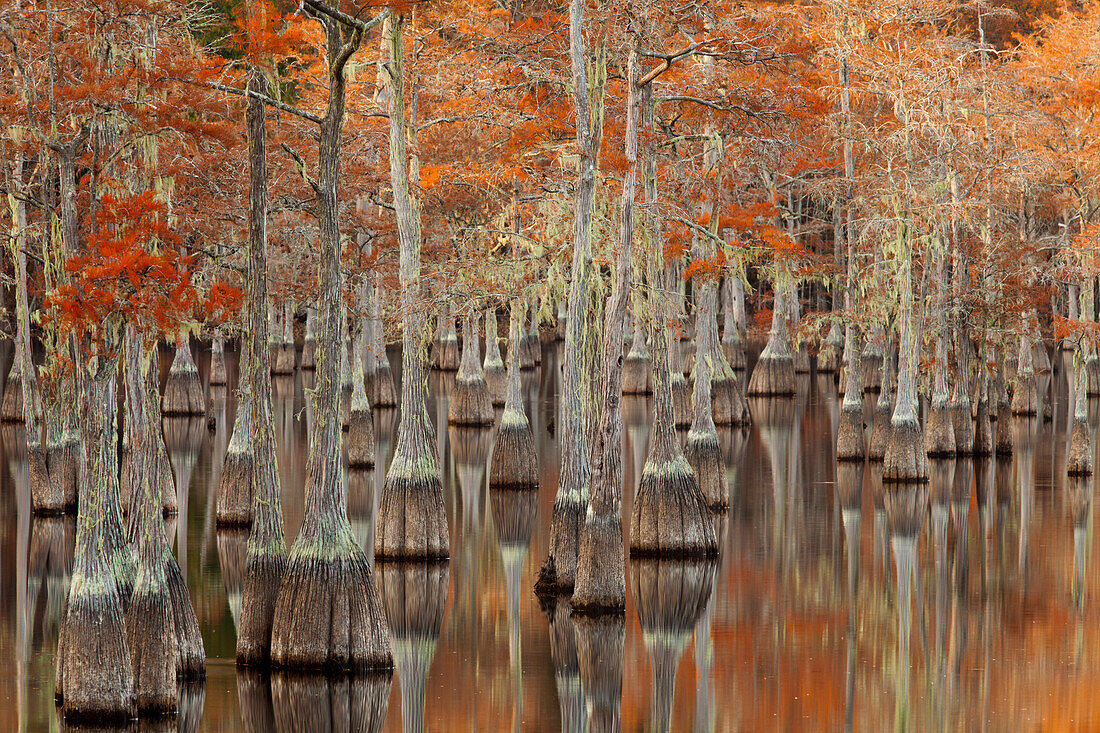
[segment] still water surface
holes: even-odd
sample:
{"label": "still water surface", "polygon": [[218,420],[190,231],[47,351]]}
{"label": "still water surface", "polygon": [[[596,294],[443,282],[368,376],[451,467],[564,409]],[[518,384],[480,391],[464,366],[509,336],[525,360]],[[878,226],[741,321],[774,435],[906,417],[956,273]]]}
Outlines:
{"label": "still water surface", "polygon": [[[398,668],[391,681],[323,682],[239,675],[233,663],[247,533],[214,526],[215,494],[235,412],[234,392],[214,388],[218,430],[209,434],[202,420],[165,420],[166,439],[179,491],[179,517],[165,521],[200,619],[209,660],[205,687],[187,694],[178,723],[180,730],[317,730],[361,728],[381,719],[385,731],[547,731],[583,729],[586,704],[598,713],[620,704],[623,730],[649,730],[668,711],[675,731],[790,730],[1040,730],[1100,728],[1100,627],[1093,597],[1091,480],[1075,487],[1065,480],[1070,395],[1062,359],[1039,386],[1057,397],[1052,421],[1014,419],[1015,454],[1001,461],[953,461],[935,466],[929,512],[918,540],[910,634],[899,643],[896,575],[878,470],[837,471],[834,450],[839,404],[831,376],[801,375],[796,400],[752,402],[755,424],[748,430],[722,430],[731,511],[721,522],[722,551],[717,563],[629,563],[625,619],[599,624],[572,621],[565,605],[543,609],[531,590],[545,553],[560,456],[556,433],[560,346],[545,344],[542,368],[524,374],[526,405],[539,450],[541,486],[536,495],[490,493],[486,486],[493,431],[445,428],[451,376],[432,372],[430,412],[435,422],[452,539],[449,565],[376,573],[394,632]],[[72,562],[74,518],[36,518],[31,515],[21,426],[4,426],[0,467],[0,730],[57,730],[52,694],[57,631]],[[305,393],[311,374],[275,379],[276,434],[288,544],[301,525],[307,446]],[[647,450],[653,400],[626,397],[624,530]],[[351,472],[348,513],[355,535],[370,549],[382,471]],[[379,459],[391,456],[398,415],[392,410],[375,412]],[[197,355],[205,379],[208,354]]]}

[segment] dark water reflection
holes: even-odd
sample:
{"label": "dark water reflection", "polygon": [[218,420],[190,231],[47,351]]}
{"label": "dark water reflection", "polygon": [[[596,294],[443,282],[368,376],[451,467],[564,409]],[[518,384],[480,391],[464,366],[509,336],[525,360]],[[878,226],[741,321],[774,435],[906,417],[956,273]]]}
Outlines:
{"label": "dark water reflection", "polygon": [[[802,376],[796,400],[752,401],[753,428],[721,431],[731,511],[719,521],[721,556],[710,563],[639,561],[629,565],[627,612],[623,618],[574,620],[563,600],[540,604],[530,589],[548,545],[548,527],[559,470],[558,350],[546,346],[541,369],[523,374],[527,405],[540,451],[541,487],[537,493],[490,492],[486,486],[493,432],[445,427],[451,375],[431,375],[431,404],[452,536],[452,561],[439,565],[376,564],[376,577],[394,637],[396,671],[392,679],[323,679],[238,673],[233,663],[247,533],[214,525],[215,492],[236,407],[233,391],[216,387],[211,394],[217,430],[210,434],[203,420],[165,420],[165,437],[179,491],[180,515],[165,522],[194,601],[210,660],[206,685],[181,692],[181,714],[166,730],[381,730],[647,730],[929,730],[1097,728],[1100,639],[1092,551],[1092,481],[1065,479],[1072,397],[1064,359],[1037,387],[1057,398],[1052,421],[1018,418],[1010,426],[1016,451],[1009,459],[934,461],[917,530],[907,535],[897,511],[905,497],[885,493],[880,467],[836,465],[834,454],[839,405],[831,377]],[[57,631],[69,579],[75,531],[73,518],[32,518],[21,426],[4,425],[0,438],[0,729],[57,730],[52,694]],[[275,421],[288,543],[301,525],[310,414],[304,395],[312,377],[275,378]],[[385,460],[392,455],[398,412],[380,409],[375,415],[380,468],[348,473],[348,515],[358,542],[370,549]],[[624,517],[628,520],[648,447],[652,400],[624,398]]]}

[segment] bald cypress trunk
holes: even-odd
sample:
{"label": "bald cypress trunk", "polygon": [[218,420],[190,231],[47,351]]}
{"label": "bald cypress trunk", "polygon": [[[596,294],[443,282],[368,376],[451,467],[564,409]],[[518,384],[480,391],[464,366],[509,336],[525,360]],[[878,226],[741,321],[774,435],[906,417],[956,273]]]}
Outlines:
{"label": "bald cypress trunk", "polygon": [[383,295],[381,284],[381,273],[373,275],[374,283],[368,285],[367,298],[370,321],[370,332],[367,358],[371,365],[367,372],[367,396],[372,408],[387,408],[397,406],[397,395],[390,365],[386,352],[385,338],[381,302]]}
{"label": "bald cypress trunk", "polygon": [[1085,347],[1081,346],[1074,356],[1074,408],[1072,418],[1071,438],[1067,462],[1067,474],[1071,476],[1086,476],[1093,474],[1093,456],[1091,430],[1088,421],[1088,398],[1087,389],[1088,379],[1085,364],[1086,358]]}
{"label": "bald cypress trunk", "polygon": [[506,400],[506,393],[509,377],[502,358],[499,345],[497,313],[495,308],[489,308],[485,314],[485,330],[486,354],[483,366],[484,375],[489,389],[491,402],[494,407],[503,406]]}
{"label": "bald cypress trunk", "polygon": [[[79,410],[73,408],[83,395],[72,366],[66,363],[70,358],[75,365],[80,360],[74,337],[64,338],[51,327],[47,331],[53,331],[52,338],[48,345],[48,365],[55,369],[56,376],[44,404],[46,435],[45,451],[49,478],[52,484],[51,492],[66,510],[77,505],[77,493],[81,478],[81,431]],[[78,251],[79,230],[75,160],[82,141],[77,140],[55,149],[58,178],[59,197],[57,201],[61,226],[60,251],[54,253],[57,279],[52,286],[65,285],[68,279],[63,266]],[[51,285],[47,274],[47,286]]]}
{"label": "bald cypress trunk", "polygon": [[933,303],[935,324],[933,362],[933,380],[931,402],[926,420],[924,442],[927,455],[931,457],[953,456],[956,451],[955,435],[948,379],[948,362],[947,337],[949,325],[947,319],[947,275],[943,246],[934,246],[932,250],[934,273],[933,286],[934,290]]}
{"label": "bald cypress trunk", "polygon": [[730,366],[734,371],[743,372],[746,367],[746,360],[741,330],[744,315],[743,308],[743,290],[740,302],[741,311],[738,315],[738,302],[736,293],[740,288],[740,278],[735,275],[727,275],[724,280],[722,289],[723,311],[724,320],[721,345],[725,356]]}
{"label": "bald cypress trunk", "polygon": [[633,333],[630,348],[625,358],[623,369],[623,394],[645,395],[652,393],[651,359],[646,343],[644,321],[642,310],[642,295],[635,295]]}
{"label": "bald cypress trunk", "polygon": [[[716,553],[718,546],[711,517],[694,471],[684,455],[677,436],[672,377],[674,373],[669,364],[669,334],[668,303],[665,294],[671,287],[663,261],[663,244],[657,204],[657,171],[655,150],[648,142],[644,148],[645,231],[649,270],[649,281],[658,286],[648,289],[653,373],[652,379],[656,402],[652,440],[633,508],[630,543],[631,555],[686,556]],[[648,84],[642,92],[641,112],[643,128],[651,131],[653,123],[652,90]]]}
{"label": "bald cypress trunk", "polygon": [[921,322],[914,299],[912,281],[912,245],[906,224],[899,235],[902,253],[899,265],[899,278],[900,299],[898,315],[899,327],[899,354],[897,398],[891,420],[884,460],[884,482],[926,482],[928,478],[928,464],[918,412],[917,377],[921,336]]}
{"label": "bald cypress trunk", "polygon": [[[364,384],[363,363],[364,342],[369,338],[367,318],[359,317],[349,344],[350,356],[350,368],[352,376],[352,394],[350,404],[350,412],[347,451],[349,468],[367,468],[375,466],[375,438],[372,412]],[[364,291],[366,286],[361,284],[360,291]]]}
{"label": "bald cypress trunk", "polygon": [[384,35],[387,63],[382,74],[384,90],[388,97],[390,170],[400,249],[400,275],[402,291],[403,329],[401,415],[396,449],[382,489],[375,540],[375,557],[413,559],[449,557],[449,534],[437,458],[432,442],[434,431],[425,404],[424,333],[423,303],[420,298],[420,254],[421,240],[419,204],[412,191],[419,178],[415,156],[411,162],[406,146],[407,136],[403,47],[403,16],[394,15],[386,21]]}
{"label": "bald cypress trunk", "polygon": [[795,371],[794,358],[790,348],[787,321],[788,295],[786,291],[788,277],[784,266],[780,265],[773,283],[773,311],[771,328],[767,343],[754,368],[746,391],[749,396],[792,396],[795,392]]}
{"label": "bald cypress trunk", "polygon": [[[17,200],[12,216],[17,235],[10,239],[16,274],[16,312],[17,340],[16,357],[13,363],[13,374],[19,371],[20,409],[19,419],[23,422],[27,445],[29,475],[32,507],[35,513],[59,511],[65,509],[65,497],[54,492],[54,486],[48,474],[46,456],[42,443],[39,421],[41,409],[36,373],[33,365],[30,332],[30,317],[27,284],[27,264],[25,251],[26,209],[23,200]],[[14,177],[22,184],[23,160],[19,156]]]}
{"label": "bald cypress trunk", "polygon": [[[280,501],[280,482],[275,452],[275,434],[272,404],[268,318],[267,245],[266,234],[267,192],[265,112],[263,103],[254,96],[248,99],[247,117],[250,174],[249,181],[248,313],[250,345],[243,348],[242,383],[250,386],[250,402],[237,408],[250,410],[252,466],[251,481],[252,525],[247,544],[246,570],[236,651],[238,664],[267,665],[270,657],[271,630],[276,598],[286,567],[286,552]],[[266,90],[266,79],[258,69],[252,69],[249,89],[263,94]]]}
{"label": "bald cypress trunk", "polygon": [[80,368],[88,370],[83,381],[83,421],[86,428],[77,521],[76,549],[72,576],[58,642],[56,690],[65,719],[126,720],[133,713],[133,677],[123,615],[124,602],[133,586],[134,561],[122,538],[120,512],[117,504],[115,410],[118,338],[112,343],[103,344],[117,356],[93,358]]}
{"label": "bald cypress trunk", "polygon": [[139,563],[132,599],[126,614],[127,635],[133,669],[136,701],[139,712],[154,715],[174,712],[176,708],[176,677],[189,678],[204,675],[205,657],[196,617],[176,558],[171,552],[161,519],[162,494],[159,447],[160,422],[154,419],[155,396],[143,388],[156,360],[155,346],[146,346],[143,337],[131,331],[126,338],[126,385],[131,398],[127,402],[127,422],[135,427],[130,449],[134,456],[132,475],[135,500],[130,519],[130,543]]}
{"label": "bald cypress trunk", "polygon": [[290,554],[275,606],[271,635],[271,661],[274,666],[295,669],[367,670],[392,668],[392,654],[388,629],[370,565],[354,537],[346,514],[347,488],[342,462],[341,364],[346,355],[346,321],[340,264],[341,244],[338,215],[339,163],[346,94],[345,65],[362,42],[361,30],[344,30],[339,22],[321,13],[315,17],[325,31],[328,68],[328,104],[320,127],[316,192],[319,223],[318,334],[313,402],[315,412],[307,470],[304,519]]}
{"label": "bald cypress trunk", "polygon": [[493,423],[494,415],[488,385],[481,366],[479,346],[478,318],[476,313],[469,313],[464,319],[460,366],[449,401],[448,424],[487,427]]}
{"label": "bald cypress trunk", "polygon": [[[536,584],[536,591],[545,594],[566,593],[574,588],[582,514],[588,502],[590,475],[589,454],[585,436],[582,400],[584,382],[588,377],[584,369],[585,316],[588,311],[592,215],[602,124],[603,92],[606,81],[606,47],[601,47],[594,65],[591,84],[584,35],[584,0],[570,0],[570,57],[576,138],[579,155],[574,203],[573,254],[565,339],[560,420],[562,464],[551,522],[550,549]],[[592,117],[590,107],[598,113]]]}
{"label": "bald cypress trunk", "polygon": [[[514,490],[537,489],[539,485],[538,459],[531,427],[524,409],[522,394],[520,357],[516,349],[509,348],[506,398],[504,411],[494,443],[489,480],[489,488]],[[511,306],[510,333],[509,344],[513,345],[523,338],[523,306],[515,300]]]}
{"label": "bald cypress trunk", "polygon": [[581,534],[573,602],[575,610],[589,613],[620,612],[625,609],[625,575],[622,530],[622,441],[623,425],[621,404],[622,386],[622,334],[630,286],[631,252],[634,232],[633,207],[636,185],[639,109],[638,66],[637,49],[632,46],[627,63],[627,111],[625,149],[628,165],[624,179],[620,210],[620,236],[613,289],[606,307],[603,347],[604,364],[600,382],[602,401],[592,465],[593,471],[592,492]]}

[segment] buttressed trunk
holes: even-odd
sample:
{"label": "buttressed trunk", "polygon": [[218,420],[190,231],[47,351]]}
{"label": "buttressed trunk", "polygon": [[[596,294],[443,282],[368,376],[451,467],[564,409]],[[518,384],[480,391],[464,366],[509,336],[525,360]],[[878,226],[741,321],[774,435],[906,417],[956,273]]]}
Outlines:
{"label": "buttressed trunk", "polygon": [[620,237],[614,284],[605,312],[604,345],[605,358],[600,387],[603,398],[593,459],[593,489],[581,535],[573,602],[575,610],[593,612],[617,612],[625,609],[625,576],[621,520],[623,471],[621,450],[623,426],[621,403],[622,387],[622,358],[623,325],[630,293],[630,272],[633,235],[633,203],[636,189],[639,102],[637,49],[632,47],[629,55],[627,83],[626,157],[628,165],[624,180],[620,211]]}
{"label": "buttressed trunk", "polygon": [[108,358],[92,357],[80,368],[88,370],[83,379],[85,440],[79,497],[73,572],[58,643],[56,691],[61,700],[62,711],[67,719],[90,718],[94,720],[129,719],[133,704],[133,678],[122,613],[124,599],[129,597],[135,573],[134,560],[122,537],[115,473],[117,462],[116,437],[114,429],[118,341],[116,334],[112,350],[108,333],[106,347],[116,355]]}
{"label": "buttressed trunk", "polygon": [[[648,289],[648,299],[652,342],[653,386],[656,398],[653,437],[633,509],[630,544],[632,555],[706,555],[717,551],[717,540],[711,518],[694,472],[684,455],[677,437],[672,371],[669,361],[669,313],[666,295],[669,287],[663,260],[663,247],[657,202],[657,175],[656,156],[652,144],[647,141],[644,147],[645,230],[649,281],[657,286]],[[641,106],[642,124],[647,131],[653,129],[652,87],[647,85],[643,90]],[[678,338],[672,347],[678,347]]]}
{"label": "buttressed trunk", "polygon": [[581,516],[588,501],[590,470],[582,404],[583,383],[586,378],[584,367],[584,340],[590,276],[592,211],[602,127],[603,93],[606,77],[606,47],[601,47],[595,61],[591,86],[584,36],[584,0],[570,0],[570,55],[576,138],[579,154],[574,203],[574,244],[565,339],[561,405],[561,445],[563,458],[551,524],[550,549],[536,584],[536,591],[547,594],[565,593],[574,588]]}
{"label": "buttressed trunk", "polygon": [[[275,429],[272,408],[271,367],[269,342],[266,234],[267,194],[264,105],[257,97],[249,97],[247,109],[249,169],[248,319],[251,331],[250,346],[243,349],[244,366],[239,380],[251,386],[251,444],[253,467],[251,476],[252,524],[247,547],[246,572],[236,650],[237,661],[242,664],[265,665],[269,662],[272,622],[277,594],[286,566],[286,553],[280,499],[280,483],[275,451]],[[258,69],[252,69],[249,83],[251,90],[263,94],[266,89],[266,80]]]}
{"label": "buttressed trunk", "polygon": [[285,668],[353,670],[392,669],[392,652],[387,625],[370,566],[354,536],[347,516],[347,486],[341,458],[342,429],[341,366],[346,356],[346,321],[340,264],[341,244],[338,215],[338,192],[340,153],[346,96],[346,63],[362,43],[362,30],[346,29],[329,15],[315,15],[325,32],[328,67],[328,105],[320,127],[316,192],[319,223],[319,328],[315,359],[314,420],[305,491],[305,510],[302,526],[289,556],[272,623],[271,664]]}
{"label": "buttressed trunk", "polygon": [[375,540],[375,557],[402,559],[449,557],[449,534],[438,465],[432,442],[434,431],[425,404],[424,321],[420,299],[420,255],[421,237],[418,202],[413,193],[409,158],[406,147],[403,54],[403,19],[396,15],[387,21],[384,33],[388,62],[382,73],[384,86],[389,97],[390,178],[394,196],[400,252],[399,272],[402,290],[403,334],[401,397],[401,414],[396,450],[385,480],[380,503]]}

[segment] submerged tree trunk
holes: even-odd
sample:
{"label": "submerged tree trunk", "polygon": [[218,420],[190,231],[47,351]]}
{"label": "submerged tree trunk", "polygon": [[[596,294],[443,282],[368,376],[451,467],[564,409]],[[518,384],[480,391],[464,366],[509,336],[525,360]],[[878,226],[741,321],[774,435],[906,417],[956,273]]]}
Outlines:
{"label": "submerged tree trunk", "polygon": [[320,234],[319,241],[318,333],[313,401],[315,412],[307,470],[304,520],[289,556],[271,624],[271,664],[283,668],[353,670],[392,669],[392,650],[386,621],[369,562],[354,537],[346,514],[347,490],[341,458],[342,427],[341,366],[346,356],[346,321],[340,264],[341,246],[338,212],[339,163],[346,94],[346,63],[362,43],[362,30],[343,30],[341,24],[326,14],[314,16],[325,32],[328,67],[328,100],[326,114],[320,125],[316,192]]}
{"label": "submerged tree trunk", "polygon": [[390,365],[386,352],[384,328],[382,317],[381,301],[383,294],[381,283],[381,272],[373,276],[375,282],[368,286],[367,297],[370,320],[370,331],[368,357],[371,363],[366,384],[368,399],[373,409],[395,407],[397,403],[397,395]]}
{"label": "submerged tree trunk", "polygon": [[624,179],[620,211],[620,237],[614,285],[605,311],[604,346],[605,359],[600,385],[603,398],[592,460],[592,492],[581,534],[573,603],[575,610],[588,613],[619,612],[625,610],[625,570],[621,521],[623,472],[622,463],[622,360],[616,356],[621,353],[623,328],[630,287],[631,252],[633,239],[633,205],[636,185],[639,105],[639,89],[637,85],[638,60],[636,47],[632,46],[627,63],[627,108],[625,152],[628,165]]}
{"label": "submerged tree trunk", "polygon": [[784,266],[780,265],[773,283],[773,317],[768,341],[755,366],[749,381],[747,392],[748,396],[793,396],[795,392],[795,369],[794,360],[789,343],[786,307],[787,301],[787,277]]}
{"label": "submerged tree trunk", "polygon": [[375,557],[402,559],[445,558],[449,556],[449,534],[437,459],[432,442],[434,431],[426,409],[423,337],[424,323],[420,298],[420,257],[421,237],[418,201],[413,193],[413,186],[418,184],[416,160],[410,161],[406,146],[405,86],[403,62],[403,17],[395,14],[386,24],[384,35],[388,58],[382,74],[385,91],[388,96],[390,167],[400,249],[400,277],[402,290],[403,328],[401,415],[396,449],[382,489],[375,539]]}
{"label": "submerged tree trunk", "polygon": [[[507,396],[501,422],[494,442],[489,481],[490,489],[526,490],[539,488],[539,481],[537,453],[529,421],[524,410],[521,387],[520,360],[517,348],[509,348]],[[516,300],[511,305],[510,334],[510,346],[516,344],[523,336],[523,306]]]}
{"label": "submerged tree trunk", "polygon": [[[270,658],[271,630],[276,598],[286,568],[286,551],[280,500],[280,483],[275,451],[275,434],[272,401],[268,319],[267,244],[266,236],[267,194],[264,105],[257,97],[249,97],[247,109],[249,164],[248,318],[251,330],[251,347],[244,347],[247,358],[240,380],[251,385],[251,444],[253,467],[251,476],[252,526],[247,545],[246,572],[236,650],[237,663],[248,665],[268,665]],[[265,94],[266,80],[258,69],[252,69],[249,84],[253,91]]]}
{"label": "submerged tree trunk", "polygon": [[497,313],[495,308],[488,308],[485,313],[486,333],[486,354],[483,366],[485,377],[489,390],[492,406],[504,406],[506,399],[506,391],[509,378],[501,354],[499,345]]}
{"label": "submerged tree trunk", "polygon": [[547,559],[540,571],[535,590],[541,594],[565,594],[574,588],[582,515],[588,503],[591,471],[585,434],[582,394],[587,377],[584,368],[585,315],[588,311],[592,214],[602,125],[603,91],[606,80],[606,47],[601,45],[591,76],[585,46],[583,0],[570,0],[570,56],[576,137],[579,159],[574,201],[573,254],[565,341],[560,415],[562,464],[551,522],[550,548]]}
{"label": "submerged tree trunk", "polygon": [[205,673],[205,655],[199,626],[182,573],[168,543],[161,520],[162,488],[158,484],[164,479],[160,466],[160,423],[155,408],[155,395],[144,388],[156,357],[155,346],[147,347],[141,336],[131,331],[126,342],[126,381],[128,392],[128,422],[135,426],[130,449],[134,455],[132,477],[135,500],[130,520],[130,544],[139,562],[132,600],[126,613],[127,635],[133,669],[136,701],[139,712],[157,715],[175,711],[177,703],[176,680],[202,677]]}
{"label": "submerged tree trunk", "polygon": [[[29,302],[27,286],[27,264],[25,250],[26,215],[25,203],[18,199],[13,214],[13,224],[17,233],[11,240],[12,249],[16,273],[16,298],[17,340],[16,359],[12,368],[18,368],[21,393],[21,415],[26,439],[32,508],[35,513],[51,513],[63,511],[66,507],[66,497],[55,492],[47,468],[46,454],[43,448],[38,420],[41,410],[37,378],[32,359]],[[21,183],[23,158],[19,158],[16,169],[16,177]]]}
{"label": "submerged tree trunk", "polygon": [[917,378],[921,338],[919,318],[914,300],[912,281],[912,250],[906,229],[900,235],[903,252],[900,262],[899,283],[900,295],[899,314],[899,356],[897,397],[891,420],[884,461],[884,481],[897,482],[926,482],[928,478],[928,464],[918,412]]}
{"label": "submerged tree trunk", "polygon": [[133,587],[134,560],[123,539],[117,498],[115,413],[118,339],[116,334],[112,358],[94,357],[81,369],[87,369],[83,386],[84,461],[81,472],[74,566],[58,641],[56,690],[65,719],[128,720],[133,710],[133,679],[122,608]]}
{"label": "submerged tree trunk", "polygon": [[[665,292],[671,288],[663,262],[663,244],[657,204],[657,169],[655,152],[648,142],[644,149],[645,231],[649,279],[655,286],[648,290],[653,373],[652,378],[656,401],[652,441],[633,507],[630,546],[632,556],[695,556],[717,553],[718,545],[711,517],[694,471],[685,457],[676,434],[673,382],[674,374],[669,362],[669,308]],[[652,129],[653,120],[651,87],[647,85],[643,91],[642,108],[642,126],[648,131]]]}
{"label": "submerged tree trunk", "polygon": [[932,250],[935,275],[933,284],[934,290],[933,305],[935,316],[933,379],[931,402],[926,420],[924,441],[926,454],[931,457],[942,457],[953,456],[957,450],[948,379],[948,368],[947,337],[949,325],[947,318],[947,276],[943,248],[936,245]]}
{"label": "submerged tree trunk", "polygon": [[479,347],[478,320],[476,313],[471,313],[464,318],[460,366],[450,398],[448,416],[448,424],[481,427],[487,427],[493,423],[494,415],[488,385],[481,366]]}
{"label": "submerged tree trunk", "polygon": [[[349,341],[350,360],[350,368],[352,379],[352,393],[350,401],[350,412],[347,442],[348,464],[350,468],[367,468],[375,466],[375,439],[372,409],[366,393],[363,363],[364,343],[369,337],[368,319],[360,315],[357,319],[357,325]],[[360,290],[363,296],[362,300],[366,300],[366,284],[360,284]]]}

